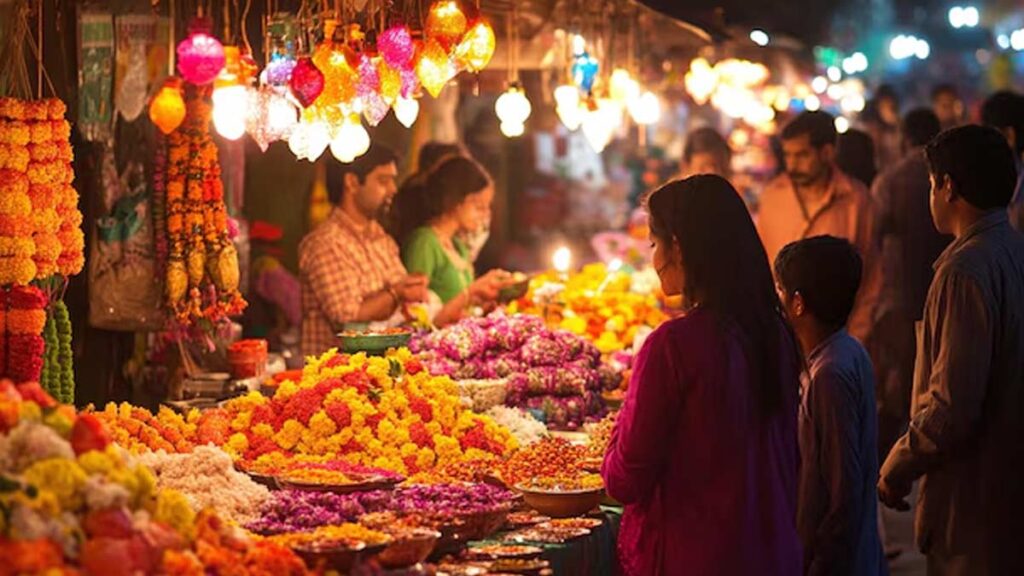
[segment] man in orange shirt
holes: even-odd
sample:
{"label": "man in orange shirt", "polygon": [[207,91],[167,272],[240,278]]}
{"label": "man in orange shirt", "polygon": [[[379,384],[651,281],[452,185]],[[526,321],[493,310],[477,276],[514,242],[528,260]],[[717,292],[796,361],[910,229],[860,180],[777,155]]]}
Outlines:
{"label": "man in orange shirt", "polygon": [[834,161],[837,135],[832,115],[820,112],[803,112],[784,128],[781,136],[786,172],[770,182],[760,197],[758,229],[771,263],[783,247],[792,242],[814,236],[829,235],[848,240],[857,248],[864,262],[865,277],[848,324],[848,331],[863,343],[867,342],[873,323],[881,287],[881,269],[875,244],[875,209],[866,187],[837,168]]}

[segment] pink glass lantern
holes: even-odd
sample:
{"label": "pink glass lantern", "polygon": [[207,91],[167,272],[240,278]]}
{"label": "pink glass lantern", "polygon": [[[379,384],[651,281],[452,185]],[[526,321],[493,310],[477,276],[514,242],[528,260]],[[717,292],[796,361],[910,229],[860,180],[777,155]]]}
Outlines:
{"label": "pink glass lantern", "polygon": [[202,19],[196,18],[189,27],[189,36],[177,45],[177,67],[182,76],[186,81],[198,85],[204,85],[213,81],[224,67],[225,63],[225,54],[223,45],[215,38],[209,34],[211,23],[208,19]]}
{"label": "pink glass lantern", "polygon": [[325,76],[309,57],[302,57],[297,62],[292,72],[289,85],[292,93],[301,105],[305,108],[313,104],[323,91],[325,84]]}
{"label": "pink glass lantern", "polygon": [[384,31],[378,39],[377,48],[384,60],[391,68],[400,69],[407,67],[415,54],[415,46],[408,28],[404,26],[394,26]]}

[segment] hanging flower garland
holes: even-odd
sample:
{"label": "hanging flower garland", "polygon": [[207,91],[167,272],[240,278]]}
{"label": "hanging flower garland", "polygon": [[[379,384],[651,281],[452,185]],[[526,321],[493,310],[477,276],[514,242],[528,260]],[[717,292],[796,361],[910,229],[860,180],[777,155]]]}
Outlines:
{"label": "hanging flower garland", "polygon": [[180,325],[190,326],[203,319],[216,325],[241,312],[246,304],[238,290],[239,274],[237,253],[228,236],[227,212],[224,203],[217,148],[210,135],[211,108],[209,87],[197,87],[188,89],[186,118],[182,126],[167,137],[165,195],[167,254],[165,288],[168,307]]}

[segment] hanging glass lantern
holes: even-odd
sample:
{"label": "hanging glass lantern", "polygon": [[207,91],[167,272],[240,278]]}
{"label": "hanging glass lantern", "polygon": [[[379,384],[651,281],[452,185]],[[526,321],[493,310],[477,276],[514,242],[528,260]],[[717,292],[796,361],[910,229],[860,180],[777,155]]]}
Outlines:
{"label": "hanging glass lantern", "polygon": [[216,88],[212,95],[213,108],[212,113],[212,120],[217,131],[222,137],[233,141],[245,134],[250,96],[245,86],[235,84]]}
{"label": "hanging glass lantern", "polygon": [[401,69],[409,66],[415,53],[415,46],[409,30],[406,26],[394,26],[386,30],[379,36],[377,44],[378,50],[385,62],[394,69]]}
{"label": "hanging glass lantern", "polygon": [[432,5],[427,17],[425,27],[426,38],[435,40],[447,51],[459,43],[466,31],[467,25],[467,19],[459,7],[458,2],[454,0],[439,0]]}
{"label": "hanging glass lantern", "polygon": [[380,79],[379,93],[388,105],[392,105],[401,95],[402,81],[401,73],[387,64],[382,58],[378,63],[378,75]]}
{"label": "hanging glass lantern", "polygon": [[311,106],[324,90],[325,82],[324,75],[309,57],[302,57],[297,61],[290,78],[289,86],[293,95],[303,108]]}
{"label": "hanging glass lantern", "polygon": [[[511,126],[520,125],[524,124],[529,117],[532,111],[532,107],[522,88],[514,84],[509,87],[507,91],[498,98],[495,104],[495,110],[496,114],[501,121],[503,125],[507,124]],[[520,131],[517,135],[521,135]]]}
{"label": "hanging glass lantern", "polygon": [[209,34],[212,23],[206,19],[195,19],[189,27],[189,36],[177,45],[177,67],[182,76],[186,81],[198,85],[208,84],[216,78],[225,64],[225,54],[223,45],[215,38]]}
{"label": "hanging glass lantern", "polygon": [[[642,125],[648,125],[656,123],[660,119],[661,111],[661,105],[659,100],[655,94],[650,91],[646,91],[640,96],[627,103],[627,108],[631,116],[636,123]],[[767,110],[772,110],[769,106]]]}
{"label": "hanging glass lantern", "polygon": [[182,94],[182,80],[175,77],[169,77],[164,83],[160,90],[153,99],[149,108],[149,116],[152,122],[166,135],[174,131],[183,122],[186,115],[186,109]]}
{"label": "hanging glass lantern", "polygon": [[576,86],[570,85],[562,85],[555,89],[554,96],[556,103],[556,112],[561,120],[568,130],[573,131],[579,128],[582,121],[582,113],[579,90]]}
{"label": "hanging glass lantern", "polygon": [[436,98],[455,74],[455,69],[450,57],[441,45],[436,41],[431,39],[424,44],[417,61],[416,68],[416,74],[422,85],[432,96]]}
{"label": "hanging glass lantern", "polygon": [[351,117],[342,124],[330,146],[332,155],[341,162],[350,163],[360,156],[366,153],[370,146],[370,136],[356,117]]}
{"label": "hanging glass lantern", "polygon": [[579,88],[585,92],[590,92],[600,67],[597,61],[585,51],[575,57],[571,70],[574,82]]}
{"label": "hanging glass lantern", "polygon": [[409,129],[417,120],[420,108],[418,100],[410,98],[399,97],[393,106],[394,113],[396,117],[401,124]]}
{"label": "hanging glass lantern", "polygon": [[493,56],[496,42],[494,31],[486,21],[478,20],[466,33],[463,39],[455,49],[455,54],[457,62],[471,72],[478,72],[485,68]]}
{"label": "hanging glass lantern", "polygon": [[359,74],[349,65],[344,51],[339,48],[335,48],[332,44],[325,42],[315,50],[312,59],[315,65],[325,75],[325,86],[316,103],[326,106],[332,106],[350,103],[356,96],[356,88],[359,81]]}
{"label": "hanging glass lantern", "polygon": [[628,71],[622,68],[616,68],[611,75],[609,92],[612,99],[623,106],[639,97],[641,92],[639,84],[630,74]]}

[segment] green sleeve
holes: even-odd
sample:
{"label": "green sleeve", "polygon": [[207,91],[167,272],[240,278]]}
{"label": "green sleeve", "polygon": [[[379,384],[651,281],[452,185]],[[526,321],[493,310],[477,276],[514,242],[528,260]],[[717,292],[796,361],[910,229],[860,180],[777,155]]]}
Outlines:
{"label": "green sleeve", "polygon": [[429,278],[433,278],[439,263],[437,256],[440,251],[440,246],[435,235],[427,228],[419,228],[412,233],[402,247],[401,254],[403,263],[408,273],[413,274],[417,273],[425,275]]}

